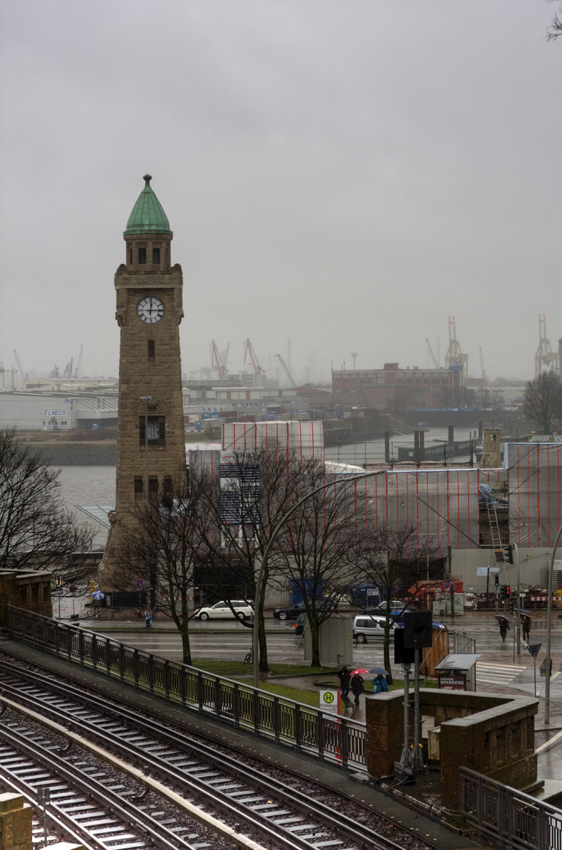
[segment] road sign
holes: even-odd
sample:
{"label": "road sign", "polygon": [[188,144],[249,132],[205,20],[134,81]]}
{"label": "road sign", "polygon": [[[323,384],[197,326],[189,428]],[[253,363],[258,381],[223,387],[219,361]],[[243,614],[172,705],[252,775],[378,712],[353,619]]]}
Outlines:
{"label": "road sign", "polygon": [[138,579],[136,582],[136,586],[140,588],[143,586],[144,582],[142,579]]}
{"label": "road sign", "polygon": [[322,711],[339,714],[339,706],[340,694],[339,689],[324,689],[320,691],[320,707]]}
{"label": "road sign", "polygon": [[57,574],[55,577],[55,585],[57,588],[61,588],[63,584],[63,578],[62,574]]}
{"label": "road sign", "polygon": [[527,648],[532,657],[535,658],[537,657],[540,650],[542,644],[538,643],[540,644],[528,645]]}
{"label": "road sign", "polygon": [[78,589],[76,585],[72,584],[74,585],[70,585],[69,589],[71,593],[73,593],[77,592]]}

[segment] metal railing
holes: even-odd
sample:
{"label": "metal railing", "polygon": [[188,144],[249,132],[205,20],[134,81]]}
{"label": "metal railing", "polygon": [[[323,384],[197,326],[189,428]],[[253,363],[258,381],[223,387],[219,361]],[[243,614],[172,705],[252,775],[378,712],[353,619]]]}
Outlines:
{"label": "metal railing", "polygon": [[365,724],[340,716],[330,716],[310,706],[265,692],[239,682],[211,674],[122,643],[110,637],[86,631],[75,624],[69,625],[10,605],[7,610],[7,628],[12,636],[50,653],[87,667],[175,703],[204,714],[212,715],[238,727],[269,738],[279,743],[336,763],[366,772],[366,733]]}
{"label": "metal railing", "polygon": [[468,821],[476,825],[482,835],[502,843],[511,850],[562,850],[562,810],[546,803],[536,800],[531,796],[491,779],[467,768],[460,768],[460,810]]}

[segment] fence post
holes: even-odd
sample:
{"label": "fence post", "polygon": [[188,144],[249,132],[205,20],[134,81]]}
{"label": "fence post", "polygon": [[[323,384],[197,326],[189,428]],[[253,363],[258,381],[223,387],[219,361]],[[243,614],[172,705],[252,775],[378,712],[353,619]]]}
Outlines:
{"label": "fence post", "polygon": [[180,694],[182,706],[186,704],[187,698],[187,672],[183,663],[180,668]]}
{"label": "fence post", "polygon": [[323,759],[326,745],[326,723],[324,718],[320,712],[319,712],[317,716],[317,736],[318,754],[320,759]]}
{"label": "fence post", "polygon": [[274,696],[272,706],[272,718],[274,737],[276,742],[279,742],[280,736],[280,709],[279,698],[276,696]]}
{"label": "fence post", "polygon": [[239,687],[238,683],[235,683],[233,693],[233,718],[236,726],[239,726],[240,710],[240,698]]}
{"label": "fence post", "polygon": [[149,689],[150,693],[154,693],[154,660],[152,654],[148,654],[149,683]]}
{"label": "fence post", "polygon": [[349,748],[349,736],[348,723],[346,718],[342,716],[341,721],[338,717],[339,727],[340,746],[341,762],[343,767],[346,767],[348,762]]}
{"label": "fence post", "polygon": [[259,732],[260,724],[260,691],[254,688],[253,695],[252,705],[253,709],[253,717],[254,729],[256,733]]}
{"label": "fence post", "polygon": [[222,713],[222,697],[221,688],[220,677],[216,677],[214,685],[215,697],[215,714],[220,717]]}
{"label": "fence post", "polygon": [[198,702],[199,710],[202,711],[204,704],[204,685],[203,676],[200,671],[197,675],[197,690]]}
{"label": "fence post", "polygon": [[294,719],[295,727],[294,731],[295,735],[295,743],[298,750],[301,746],[302,736],[302,723],[301,710],[299,705],[295,705],[294,712]]}

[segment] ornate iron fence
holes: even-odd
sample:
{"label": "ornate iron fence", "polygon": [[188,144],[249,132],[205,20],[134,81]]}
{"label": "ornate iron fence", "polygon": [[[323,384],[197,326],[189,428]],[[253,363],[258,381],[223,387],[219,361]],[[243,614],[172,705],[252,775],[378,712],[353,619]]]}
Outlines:
{"label": "ornate iron fence", "polygon": [[279,743],[356,770],[366,771],[366,735],[365,724],[343,717],[328,716],[318,709],[256,689],[248,685],[214,675],[124,644],[110,637],[86,631],[75,624],[66,624],[26,610],[8,606],[7,627],[12,636],[75,663],[85,666],[195,711],[215,716],[238,727],[274,740]]}
{"label": "ornate iron fence", "polygon": [[477,826],[480,833],[494,840],[501,842],[511,850],[562,850],[562,810],[546,803],[539,801],[524,793],[504,785],[467,768],[460,768],[460,808],[466,819]]}

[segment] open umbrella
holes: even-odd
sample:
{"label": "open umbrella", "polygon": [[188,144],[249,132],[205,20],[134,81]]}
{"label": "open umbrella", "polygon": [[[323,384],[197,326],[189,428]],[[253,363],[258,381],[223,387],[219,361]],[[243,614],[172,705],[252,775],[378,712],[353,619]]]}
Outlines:
{"label": "open umbrella", "polygon": [[369,674],[368,670],[364,668],[357,668],[353,670],[352,670],[350,674],[351,676],[358,675],[362,675]]}
{"label": "open umbrella", "polygon": [[509,622],[507,617],[504,615],[500,614],[496,614],[495,617],[498,621],[505,620]]}
{"label": "open umbrella", "polygon": [[97,601],[101,600],[105,598],[105,594],[101,591],[97,590],[92,593],[92,599]]}
{"label": "open umbrella", "polygon": [[373,675],[388,676],[388,671],[387,671],[383,668],[379,667],[375,667],[368,671],[370,673],[369,674]]}

